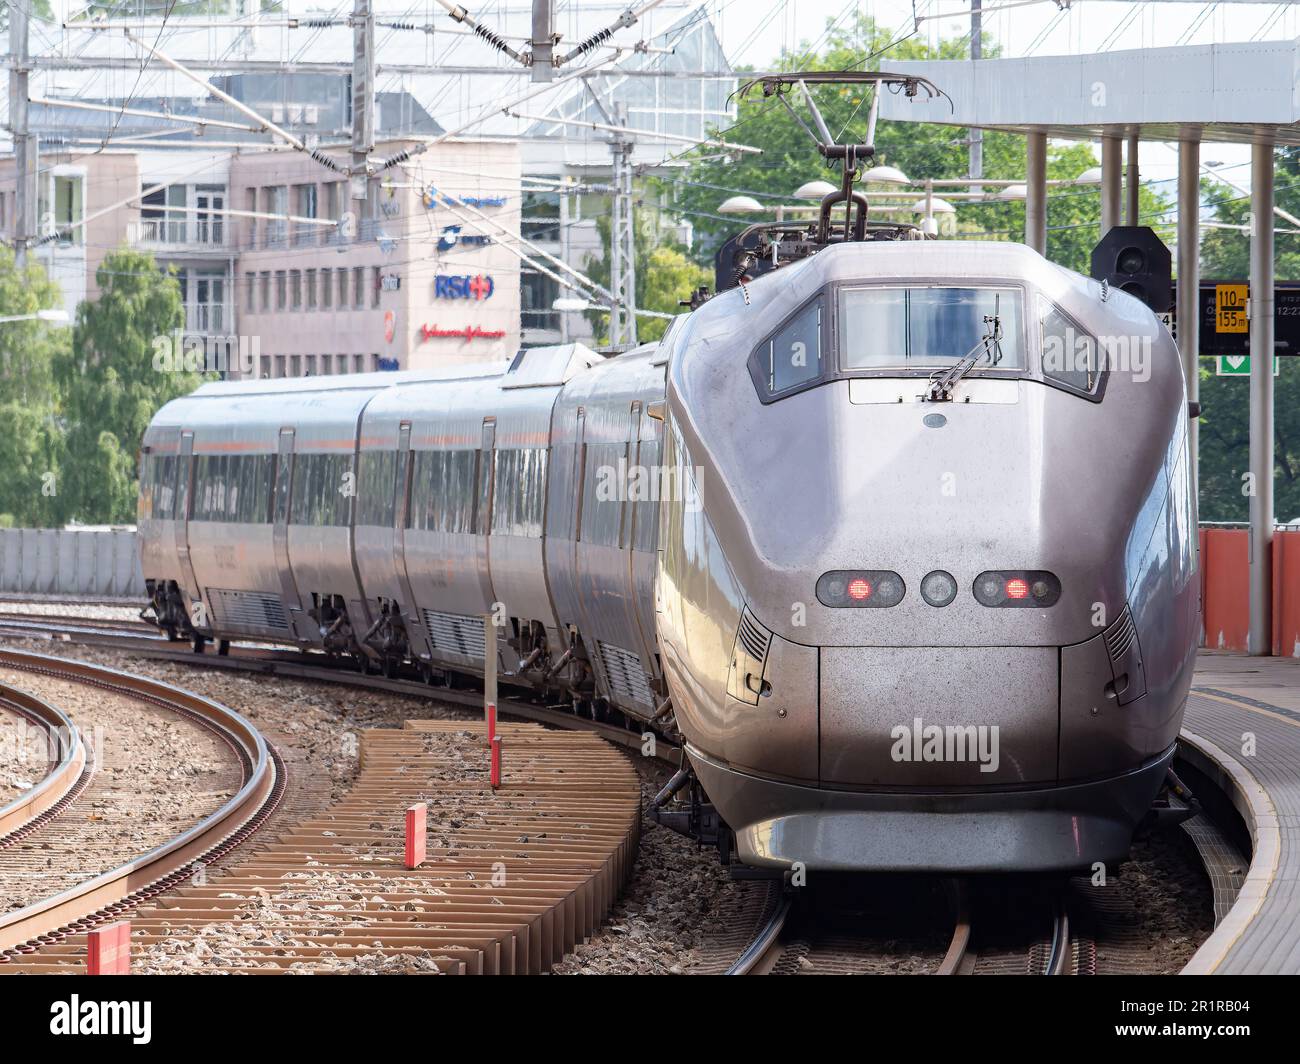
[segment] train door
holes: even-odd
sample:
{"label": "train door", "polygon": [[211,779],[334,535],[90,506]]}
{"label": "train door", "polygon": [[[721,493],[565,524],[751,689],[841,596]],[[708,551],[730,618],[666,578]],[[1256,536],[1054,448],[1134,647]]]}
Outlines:
{"label": "train door", "polygon": [[279,433],[273,503],[273,548],[275,564],[279,577],[282,598],[289,618],[292,632],[300,641],[311,641],[319,634],[313,630],[311,618],[306,616],[291,568],[288,535],[294,466],[294,447],[295,433],[292,428],[282,428]]}
{"label": "train door", "polygon": [[643,610],[644,588],[637,569],[645,563],[637,551],[646,539],[642,524],[650,519],[652,505],[645,498],[646,493],[657,496],[658,488],[657,467],[658,463],[655,437],[643,438],[642,400],[631,402],[629,444],[630,460],[628,501],[624,508],[622,548],[624,552],[625,600],[629,628],[636,633],[644,670],[648,676],[655,676],[654,655],[656,644],[653,631],[647,624],[647,616]]}
{"label": "train door", "polygon": [[400,423],[397,459],[396,494],[393,511],[394,517],[393,541],[394,567],[403,599],[404,619],[412,654],[426,660],[430,657],[433,648],[417,606],[407,567],[405,531],[411,525],[410,510],[415,461],[415,456],[411,448],[411,422],[403,419]]}
{"label": "train door", "polygon": [[[202,601],[202,591],[198,584],[193,566],[189,544],[189,530],[190,500],[193,488],[193,451],[194,435],[192,431],[182,431],[179,450],[173,528],[174,542],[182,579],[191,604]],[[196,623],[196,627],[208,627],[207,623],[197,623],[191,612],[191,622]]]}

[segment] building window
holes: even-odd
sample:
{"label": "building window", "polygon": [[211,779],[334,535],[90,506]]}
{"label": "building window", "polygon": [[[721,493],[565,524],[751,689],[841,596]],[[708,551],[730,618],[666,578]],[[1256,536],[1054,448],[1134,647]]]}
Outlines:
{"label": "building window", "polygon": [[271,356],[263,355],[260,358],[260,375],[263,379],[270,378],[272,374],[272,361]]}
{"label": "building window", "polygon": [[[317,215],[317,186],[315,183],[295,185],[295,212],[299,217],[316,219]],[[300,246],[314,242],[316,226],[305,222],[296,222],[294,226],[294,246]]]}
{"label": "building window", "polygon": [[290,364],[289,372],[291,377],[299,377],[301,374],[301,355],[291,355],[289,360]]}
{"label": "building window", "polygon": [[[267,212],[280,216],[287,215],[288,190],[287,186],[271,186],[264,189],[263,193],[267,206]],[[283,216],[267,221],[266,230],[266,247],[284,247],[287,238],[286,221]]]}
{"label": "building window", "polygon": [[337,289],[338,297],[337,304],[340,309],[345,309],[348,304],[348,274],[346,269],[339,269],[337,272]]}
{"label": "building window", "polygon": [[[248,249],[253,249],[257,247],[258,233],[258,220],[254,218],[247,218],[246,240]],[[245,198],[246,210],[252,213],[256,213],[258,209],[257,187],[245,187]]]}
{"label": "building window", "polygon": [[378,353],[372,353],[370,356],[370,368],[372,372],[378,372],[379,368],[379,361],[380,357]]}
{"label": "building window", "polygon": [[316,355],[304,355],[305,363],[305,375],[310,376],[316,375]]}
{"label": "building window", "polygon": [[345,354],[336,355],[336,372],[339,374],[348,374],[348,356]]}
{"label": "building window", "polygon": [[255,272],[250,271],[245,273],[246,300],[245,307],[247,313],[254,313],[256,309],[256,297],[257,291],[256,276]]}
{"label": "building window", "polygon": [[270,281],[271,275],[269,271],[262,271],[259,276],[260,298],[260,310],[264,313],[271,311]]}
{"label": "building window", "polygon": [[275,355],[275,377],[282,378],[285,376],[286,360],[284,355]]}
{"label": "building window", "polygon": [[376,308],[380,307],[381,287],[381,268],[377,266],[372,268],[372,294],[371,307]]}
{"label": "building window", "polygon": [[289,270],[290,285],[291,309],[295,311],[301,310],[303,305],[302,290],[302,270]]}
{"label": "building window", "polygon": [[319,356],[319,371],[321,375],[332,375],[332,356],[326,354]]}
{"label": "building window", "polygon": [[282,311],[286,309],[287,303],[287,276],[284,270],[275,271],[276,295],[276,310]]}
{"label": "building window", "polygon": [[[325,212],[324,217],[336,222],[341,218],[343,198],[342,192],[344,188],[343,182],[330,182],[325,185]],[[337,242],[337,228],[332,228],[320,226],[319,240],[323,244]]]}
{"label": "building window", "polygon": [[220,186],[197,186],[195,193],[195,217],[196,239],[198,243],[210,245],[224,245],[225,214],[225,188]]}
{"label": "building window", "polygon": [[365,304],[364,281],[364,267],[354,267],[352,271],[353,279],[353,305],[355,309],[362,309]]}
{"label": "building window", "polygon": [[320,272],[320,298],[321,306],[327,309],[332,307],[333,299],[333,289],[332,270],[323,268]]}
{"label": "building window", "polygon": [[360,373],[364,371],[364,355],[360,354],[355,354],[353,357],[354,372]]}
{"label": "building window", "polygon": [[305,287],[306,305],[308,309],[315,309],[317,305],[317,271],[314,269],[309,269],[305,271]]}

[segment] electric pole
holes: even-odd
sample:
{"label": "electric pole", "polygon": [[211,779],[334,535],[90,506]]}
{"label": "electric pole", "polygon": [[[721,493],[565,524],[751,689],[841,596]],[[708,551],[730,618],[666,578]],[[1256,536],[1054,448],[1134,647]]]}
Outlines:
{"label": "electric pole", "polygon": [[[613,187],[611,220],[610,273],[610,287],[614,300],[610,315],[610,345],[617,349],[635,346],[637,342],[635,244],[632,154],[634,143],[626,134],[616,134],[611,144],[613,159]],[[626,125],[621,112],[619,125]]]}
{"label": "electric pole", "polygon": [[531,70],[533,82],[550,82],[553,77],[553,0],[532,0]]}
{"label": "electric pole", "polygon": [[352,109],[352,175],[350,180],[351,196],[354,201],[366,201],[368,193],[369,156],[374,147],[374,91],[375,67],[374,16],[370,0],[354,0],[353,22],[354,36],[354,56],[351,91]]}
{"label": "electric pole", "polygon": [[29,6],[21,1],[9,5],[9,28],[11,61],[9,82],[10,126],[14,148],[16,188],[14,226],[15,263],[20,270],[26,267],[28,246],[35,234],[37,195],[37,139],[29,132]]}
{"label": "electric pole", "polygon": [[[972,62],[976,62],[982,58],[982,0],[971,0],[971,20],[970,53]],[[983,174],[982,129],[972,128],[969,132],[969,178],[981,178]]]}

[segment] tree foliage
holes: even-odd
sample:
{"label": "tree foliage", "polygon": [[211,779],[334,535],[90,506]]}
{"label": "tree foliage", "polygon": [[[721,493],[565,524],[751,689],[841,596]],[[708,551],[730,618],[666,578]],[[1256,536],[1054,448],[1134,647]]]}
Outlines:
{"label": "tree foliage", "polygon": [[[1249,383],[1246,377],[1218,377],[1212,360],[1205,359],[1201,368],[1200,397],[1204,411],[1200,424],[1200,504],[1202,521],[1245,522],[1249,515],[1249,497],[1243,493],[1243,476],[1249,469]],[[1274,507],[1277,518],[1285,522],[1300,517],[1300,358],[1281,357],[1279,377],[1275,378],[1274,414],[1275,454]],[[1201,247],[1202,278],[1245,283],[1249,277],[1249,232],[1238,229],[1207,228],[1203,233]],[[1247,225],[1250,211],[1250,197],[1216,180],[1204,179],[1201,188],[1202,202],[1212,210],[1215,221],[1235,226]],[[1277,150],[1275,190],[1276,205],[1293,214],[1300,214],[1300,149],[1289,147]],[[1279,233],[1275,238],[1275,278],[1300,280],[1300,239]],[[1288,223],[1275,217],[1274,224],[1286,228]]]}
{"label": "tree foliage", "polygon": [[137,452],[144,431],[156,411],[169,400],[192,391],[203,380],[199,374],[174,371],[165,359],[160,367],[157,352],[172,342],[184,323],[179,285],[174,277],[157,267],[151,255],[123,248],[108,255],[95,274],[101,298],[80,305],[69,351],[56,362],[56,381],[64,400],[66,427],[66,457],[58,489],[65,517],[88,522],[132,521],[135,509]]}
{"label": "tree foliage", "polygon": [[[636,305],[638,309],[674,314],[684,312],[678,302],[688,299],[697,287],[712,284],[712,272],[691,261],[682,246],[658,232],[652,212],[644,208],[635,211],[635,241]],[[661,318],[638,317],[638,340],[645,342],[658,340],[666,330],[669,321]],[[608,289],[611,279],[610,265],[607,257],[589,259],[586,265],[587,274]],[[608,337],[608,312],[590,310],[586,314],[601,337]],[[609,248],[611,223],[608,213],[597,219],[600,246]]]}
{"label": "tree foliage", "polygon": [[[818,154],[814,143],[779,102],[754,91],[738,103],[737,121],[725,130],[725,139],[763,149],[761,154],[704,158],[691,164],[684,176],[668,183],[668,208],[694,222],[698,237],[693,252],[698,261],[709,264],[723,240],[747,222],[716,214],[719,202],[737,192],[755,195],[769,204],[790,203],[793,190],[808,180],[823,179],[839,184],[838,162],[828,165]],[[809,58],[809,43],[782,54],[776,65],[779,69],[876,69],[897,60],[968,58],[969,52],[965,37],[943,40],[933,47],[921,39],[905,39],[874,59],[897,35],[859,12],[851,25],[830,34],[825,49]],[[899,168],[914,182],[962,177],[968,172],[968,129],[927,123],[880,121],[875,134],[876,164]],[[1052,187],[1048,201],[1048,258],[1086,274],[1091,251],[1099,236],[1100,197],[1097,185]],[[956,203],[956,237],[966,239],[1024,240],[1024,202]],[[828,86],[814,87],[813,94],[836,141],[865,140],[871,92],[865,86]],[[1020,135],[989,130],[983,137],[983,173],[988,179],[1025,180],[1025,138]],[[1097,162],[1089,145],[1049,146],[1048,177],[1072,180]],[[1143,189],[1140,205],[1144,216],[1159,214],[1168,205],[1156,194]],[[999,50],[985,35],[984,56],[995,56]],[[886,215],[877,211],[877,216],[914,222],[912,213]]]}
{"label": "tree foliage", "polygon": [[[61,436],[53,370],[55,360],[68,344],[67,330],[38,320],[0,322],[0,472],[0,525],[44,525],[58,519],[55,500],[41,490],[54,479],[60,459]],[[0,317],[27,315],[57,306],[59,291],[46,277],[42,268],[33,263],[21,274],[16,268],[12,251],[0,247]]]}

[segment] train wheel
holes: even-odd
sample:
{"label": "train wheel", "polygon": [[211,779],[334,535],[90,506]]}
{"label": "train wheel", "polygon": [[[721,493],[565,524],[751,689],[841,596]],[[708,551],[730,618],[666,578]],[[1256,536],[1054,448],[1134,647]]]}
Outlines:
{"label": "train wheel", "polygon": [[196,654],[202,654],[204,653],[207,640],[204,636],[196,634],[192,638],[191,643],[193,650]]}
{"label": "train wheel", "polygon": [[180,638],[174,626],[167,626],[164,630],[168,642],[177,642]]}

